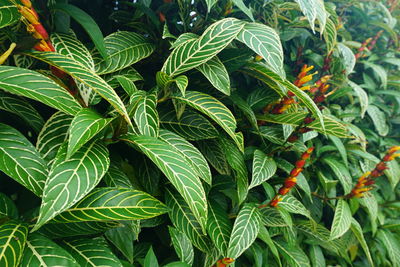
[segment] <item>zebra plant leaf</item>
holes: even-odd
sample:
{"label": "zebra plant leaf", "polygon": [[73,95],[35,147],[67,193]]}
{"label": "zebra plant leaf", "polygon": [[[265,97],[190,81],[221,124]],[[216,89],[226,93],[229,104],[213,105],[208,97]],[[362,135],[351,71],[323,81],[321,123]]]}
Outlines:
{"label": "zebra plant leaf", "polygon": [[17,219],[18,217],[18,210],[15,204],[8,196],[3,193],[0,192],[0,220],[4,218],[10,218]]}
{"label": "zebra plant leaf", "polygon": [[156,75],[156,81],[158,86],[163,89],[168,89],[171,84],[174,82],[184,97],[187,86],[189,82],[187,76],[183,75],[178,76],[174,78],[171,78],[170,76],[163,72],[159,71]]}
{"label": "zebra plant leaf", "polygon": [[215,201],[214,201],[209,204],[209,215],[207,225],[207,232],[216,247],[222,255],[226,255],[228,249],[229,241],[232,230],[232,225],[229,219],[228,215],[222,207]]}
{"label": "zebra plant leaf", "polygon": [[65,89],[49,78],[35,71],[9,66],[0,66],[0,88],[8,92],[26,97],[40,102],[71,115],[76,114],[81,108],[80,104],[76,101],[70,93]]}
{"label": "zebra plant leaf", "polygon": [[235,259],[239,257],[246,249],[250,247],[255,240],[258,234],[261,224],[261,216],[258,208],[250,204],[245,204],[240,211],[236,219],[235,220],[232,232],[230,238],[227,256]]}
{"label": "zebra plant leaf", "polygon": [[368,244],[365,239],[361,225],[360,225],[356,219],[352,218],[351,220],[351,224],[350,228],[353,233],[359,242],[364,252],[367,257],[368,261],[372,267],[374,267],[373,258],[372,260],[371,254],[369,249]]}
{"label": "zebra plant leaf", "polygon": [[[99,76],[93,71],[87,68],[81,63],[70,58],[64,55],[52,52],[32,52],[27,54],[53,66],[54,66],[70,75],[72,77],[80,82],[94,91],[107,101],[123,116],[128,123],[130,123],[130,120],[124,105],[122,101],[113,89]],[[0,86],[1,84],[1,77],[0,79]]]}
{"label": "zebra plant leaf", "polygon": [[257,149],[254,153],[253,163],[252,180],[250,184],[249,189],[250,189],[261,184],[271,178],[275,173],[277,169],[277,166],[274,160],[270,157],[269,157],[263,152]]}
{"label": "zebra plant leaf", "polygon": [[93,137],[106,127],[112,120],[111,118],[106,119],[101,116],[97,113],[91,109],[85,108],[78,112],[72,121],[70,126],[68,130],[68,137],[67,159],[71,156],[77,151],[85,144],[90,141]]}
{"label": "zebra plant leaf", "polygon": [[67,133],[71,123],[73,117],[69,115],[62,112],[56,112],[47,120],[40,133],[37,139],[36,147],[44,159],[48,162],[48,166],[52,166],[51,165],[53,161],[56,156],[58,150],[62,143],[67,140]]}
{"label": "zebra plant leaf", "polygon": [[181,96],[173,96],[173,98],[178,100],[203,113],[208,116],[224,129],[235,142],[240,149],[243,150],[242,144],[238,138],[235,132],[236,128],[236,122],[235,118],[229,109],[217,99],[207,94],[201,92],[193,91],[186,91],[185,97]]}
{"label": "zebra plant leaf", "polygon": [[48,171],[45,162],[39,153],[31,143],[19,132],[15,129],[5,124],[0,123],[0,170],[31,191],[38,196],[41,196],[47,177]]}
{"label": "zebra plant leaf", "polygon": [[345,199],[339,199],[336,206],[335,211],[330,237],[331,240],[336,239],[340,237],[346,233],[349,229],[351,225],[351,223],[352,217],[350,208]]}
{"label": "zebra plant leaf", "polygon": [[95,67],[96,71],[99,75],[104,74],[111,73],[123,69],[147,57],[153,53],[155,46],[147,39],[142,35],[133,32],[123,31],[117,31],[104,38],[104,40],[108,56],[108,59],[94,57],[95,59]]}
{"label": "zebra plant leaf", "polygon": [[73,256],[80,266],[101,266],[118,267],[122,267],[122,263],[118,259],[107,246],[107,244],[105,240],[101,238],[94,238],[90,239],[86,238],[80,238],[82,239],[63,240],[61,244],[63,248]]}
{"label": "zebra plant leaf", "polygon": [[4,27],[8,26],[16,22],[20,19],[21,16],[17,8],[13,3],[8,0],[3,0],[1,1],[0,2],[0,29]]}
{"label": "zebra plant leaf", "polygon": [[165,142],[149,136],[137,136],[130,134],[121,137],[121,139],[138,147],[147,157],[151,159],[164,174],[182,196],[190,208],[196,218],[199,222],[203,231],[205,231],[207,212],[207,205],[205,192],[200,180],[197,176],[195,171],[192,169],[190,164],[175,147]]}
{"label": "zebra plant leaf", "polygon": [[189,142],[184,139],[178,135],[167,130],[161,129],[160,132],[159,139],[160,139],[174,147],[179,151],[180,151],[182,155],[196,172],[199,178],[200,178],[207,183],[211,185],[212,176],[211,175],[211,171],[208,165],[206,160],[199,150]]}
{"label": "zebra plant leaf", "polygon": [[230,95],[230,80],[229,75],[224,65],[217,56],[214,56],[214,57],[196,68],[210,81],[210,82],[215,88],[226,95]]}
{"label": "zebra plant leaf", "polygon": [[141,191],[125,188],[116,188],[102,187],[94,190],[87,195],[72,207],[66,210],[54,218],[53,221],[58,223],[67,222],[101,221],[126,220],[137,220],[146,219],[158,216],[164,213],[168,212],[168,208],[158,200],[146,193]]}
{"label": "zebra plant leaf", "polygon": [[21,261],[21,266],[27,267],[48,266],[78,267],[80,266],[74,258],[66,251],[64,249],[48,238],[37,233],[29,234],[26,244]]}
{"label": "zebra plant leaf", "polygon": [[129,177],[121,170],[121,166],[118,165],[120,164],[113,163],[112,160],[109,168],[107,172],[104,176],[103,179],[107,185],[107,186],[112,187],[118,187],[134,189],[134,187],[129,179]]}
{"label": "zebra plant leaf", "polygon": [[138,127],[140,134],[150,136],[157,137],[159,133],[159,122],[158,113],[156,109],[157,101],[157,96],[154,94],[147,94],[138,101],[136,110],[133,117],[135,122]]}
{"label": "zebra plant leaf", "polygon": [[269,67],[276,73],[284,77],[283,62],[283,49],[280,40],[279,36],[275,30],[263,24],[254,22],[252,23],[246,23],[236,38],[245,44],[256,53],[262,57],[266,62]]}
{"label": "zebra plant leaf", "polygon": [[199,223],[198,219],[196,218],[186,202],[185,202],[183,198],[177,194],[173,193],[167,189],[165,196],[166,205],[170,208],[169,216],[173,224],[177,229],[181,231],[189,238],[193,245],[199,249],[204,252],[208,252],[210,249],[210,241],[207,237],[203,232],[202,227]]}
{"label": "zebra plant leaf", "polygon": [[173,227],[168,226],[168,228],[171,238],[172,243],[178,256],[181,261],[185,262],[191,266],[193,264],[194,258],[194,253],[192,244],[186,235],[182,232]]}
{"label": "zebra plant leaf", "polygon": [[32,231],[38,230],[44,224],[59,214],[72,206],[76,203],[92,190],[100,181],[108,169],[110,161],[108,155],[108,150],[101,142],[94,142],[85,145],[69,159],[66,159],[67,149],[65,144],[61,146],[48,177],[43,192],[42,203],[40,209],[39,217]]}
{"label": "zebra plant leaf", "polygon": [[324,31],[325,26],[327,22],[328,13],[326,12],[323,0],[296,0],[294,1],[298,3],[301,10],[307,18],[310,24],[312,31],[315,32],[315,20],[318,19],[320,26],[320,33],[322,34]]}
{"label": "zebra plant leaf", "polygon": [[0,266],[11,267],[18,267],[21,259],[25,245],[28,233],[28,227],[26,224],[15,221],[9,221],[0,225]]}
{"label": "zebra plant leaf", "polygon": [[175,48],[164,64],[162,70],[163,72],[172,77],[180,74],[196,67],[206,62],[227,46],[236,36],[245,24],[239,20],[232,18],[227,18],[216,22],[207,28],[203,34],[197,39],[192,39]]}

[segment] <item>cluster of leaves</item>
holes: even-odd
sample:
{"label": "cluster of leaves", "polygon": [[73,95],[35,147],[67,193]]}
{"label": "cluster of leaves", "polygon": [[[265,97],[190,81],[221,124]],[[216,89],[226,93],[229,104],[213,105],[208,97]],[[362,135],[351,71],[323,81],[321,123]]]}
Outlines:
{"label": "cluster of leaves", "polygon": [[[214,266],[222,266],[234,260],[231,266],[323,266],[335,264],[342,266],[400,266],[400,211],[399,190],[400,168],[396,160],[390,161],[384,175],[378,179],[374,189],[360,198],[346,198],[362,174],[373,169],[390,146],[397,145],[400,139],[400,70],[397,1],[319,0],[250,0],[178,0],[98,1],[38,0],[32,2],[50,36],[55,52],[40,52],[33,49],[37,41],[27,29],[18,7],[28,1],[0,0],[0,53],[5,52],[13,42],[17,45],[0,70],[0,266]],[[322,103],[314,103],[312,95],[293,84],[303,64],[313,65],[318,72],[309,85],[329,74],[330,91]],[[297,176],[297,185],[273,207],[269,205],[302,153],[311,147],[315,148],[302,173]],[[266,107],[276,105],[290,91],[296,102],[281,114],[271,114]],[[308,131],[292,142],[287,139],[302,126],[305,118],[313,118]]]}

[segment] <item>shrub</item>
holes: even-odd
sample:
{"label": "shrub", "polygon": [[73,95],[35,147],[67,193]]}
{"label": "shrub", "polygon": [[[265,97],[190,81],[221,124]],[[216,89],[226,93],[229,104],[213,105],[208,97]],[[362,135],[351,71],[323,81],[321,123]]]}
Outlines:
{"label": "shrub", "polygon": [[395,0],[381,1],[304,0],[286,1],[199,0],[78,1],[53,0],[0,0],[0,64],[0,171],[0,266],[199,266],[400,266],[399,211],[399,190],[400,169],[396,159],[399,155],[400,119],[398,11]]}

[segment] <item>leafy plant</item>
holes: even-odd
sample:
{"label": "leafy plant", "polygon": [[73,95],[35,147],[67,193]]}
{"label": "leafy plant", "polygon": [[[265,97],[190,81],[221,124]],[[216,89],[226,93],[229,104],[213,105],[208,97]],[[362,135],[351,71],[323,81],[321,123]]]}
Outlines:
{"label": "leafy plant", "polygon": [[7,266],[278,266],[400,266],[399,178],[400,102],[398,1],[295,0],[291,1],[193,0],[86,1],[64,0],[0,0],[0,184],[0,266]]}

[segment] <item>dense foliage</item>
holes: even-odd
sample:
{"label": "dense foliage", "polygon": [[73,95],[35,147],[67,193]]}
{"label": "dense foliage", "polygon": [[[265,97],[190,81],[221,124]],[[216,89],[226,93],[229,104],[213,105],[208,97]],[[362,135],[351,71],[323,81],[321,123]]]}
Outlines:
{"label": "dense foliage", "polygon": [[400,51],[397,1],[319,0],[140,0],[136,1],[72,0],[0,0],[0,231],[0,266],[264,266],[400,266],[400,209],[399,192],[400,168],[398,164],[400,132]]}

